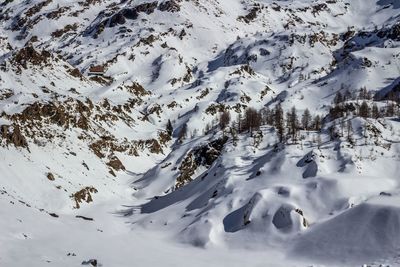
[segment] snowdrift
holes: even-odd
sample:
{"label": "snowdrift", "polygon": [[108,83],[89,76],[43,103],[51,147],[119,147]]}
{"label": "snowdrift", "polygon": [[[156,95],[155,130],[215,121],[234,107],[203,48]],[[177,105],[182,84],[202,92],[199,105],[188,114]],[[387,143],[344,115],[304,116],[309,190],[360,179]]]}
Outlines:
{"label": "snowdrift", "polygon": [[[368,262],[381,261],[392,257],[400,252],[400,206],[386,205],[367,202],[354,207],[333,218],[319,224],[313,226],[298,238],[296,240],[291,250],[291,255],[295,257],[319,259],[324,261],[328,260],[345,264],[362,264]],[[392,200],[388,197],[389,202],[393,201],[398,203],[399,197]]]}

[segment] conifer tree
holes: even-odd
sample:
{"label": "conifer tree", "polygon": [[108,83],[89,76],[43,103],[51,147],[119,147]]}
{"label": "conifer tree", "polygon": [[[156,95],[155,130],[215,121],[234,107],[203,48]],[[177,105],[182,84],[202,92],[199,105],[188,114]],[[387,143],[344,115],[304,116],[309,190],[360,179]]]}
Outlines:
{"label": "conifer tree", "polygon": [[361,105],[359,109],[359,116],[362,117],[366,118],[369,117],[370,111],[369,112],[369,107],[366,101],[364,100]]}
{"label": "conifer tree", "polygon": [[319,131],[320,131],[322,127],[321,123],[321,119],[319,115],[317,115],[314,117],[313,124],[314,130]]}
{"label": "conifer tree", "polygon": [[353,144],[353,131],[352,124],[350,120],[348,120],[347,123],[347,141],[352,144]]}
{"label": "conifer tree", "polygon": [[287,119],[288,125],[287,125],[289,133],[290,134],[292,139],[294,142],[297,141],[298,125],[299,125],[298,120],[297,112],[295,107],[293,106],[291,110],[288,114]]}
{"label": "conifer tree", "polygon": [[251,133],[249,134],[252,135],[253,131],[259,129],[261,125],[261,116],[259,112],[253,108],[247,108],[245,111],[243,122],[243,127],[242,125],[243,130],[247,130]]}
{"label": "conifer tree", "polygon": [[181,128],[179,132],[178,138],[179,142],[182,142],[185,138],[186,140],[187,132],[187,125],[188,124],[184,123]]}
{"label": "conifer tree", "polygon": [[338,105],[339,104],[343,102],[343,97],[340,91],[338,91],[335,96],[334,100],[334,104]]}
{"label": "conifer tree", "polygon": [[311,121],[311,116],[310,112],[307,107],[307,109],[304,112],[302,116],[301,123],[302,121],[302,126],[304,130],[308,130],[310,129]]}
{"label": "conifer tree", "polygon": [[281,103],[277,104],[274,110],[274,115],[273,113],[274,121],[274,125],[277,131],[278,137],[280,142],[282,143],[284,138],[284,115],[283,110],[280,104]]}
{"label": "conifer tree", "polygon": [[166,126],[166,130],[169,135],[172,136],[173,131],[173,127],[171,122],[169,118]]}
{"label": "conifer tree", "polygon": [[229,111],[226,110],[224,111],[220,114],[219,121],[219,125],[221,130],[223,130],[229,125],[231,117],[230,118],[230,114]]}
{"label": "conifer tree", "polygon": [[380,112],[375,102],[372,108],[372,116],[375,120],[376,119],[380,118]]}

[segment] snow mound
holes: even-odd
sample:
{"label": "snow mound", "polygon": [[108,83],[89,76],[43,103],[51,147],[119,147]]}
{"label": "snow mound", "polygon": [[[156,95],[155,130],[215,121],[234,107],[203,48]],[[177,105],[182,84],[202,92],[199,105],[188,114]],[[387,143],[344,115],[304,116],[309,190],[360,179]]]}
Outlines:
{"label": "snow mound", "polygon": [[400,207],[379,204],[371,202],[366,202],[350,209],[331,219],[312,227],[302,235],[295,241],[291,251],[291,255],[297,257],[310,257],[326,261],[327,260],[359,264],[365,263],[365,261],[379,261],[398,254],[400,247]]}

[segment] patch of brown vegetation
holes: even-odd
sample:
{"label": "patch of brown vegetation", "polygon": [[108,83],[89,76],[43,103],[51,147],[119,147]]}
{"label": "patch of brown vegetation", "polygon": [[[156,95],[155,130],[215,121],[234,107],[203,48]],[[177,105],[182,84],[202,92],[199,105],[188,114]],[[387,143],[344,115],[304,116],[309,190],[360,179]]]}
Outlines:
{"label": "patch of brown vegetation", "polygon": [[21,133],[19,125],[14,124],[12,125],[1,125],[0,128],[0,134],[1,138],[5,141],[7,145],[12,144],[16,147],[20,147],[27,148],[28,144],[26,139],[22,133]]}
{"label": "patch of brown vegetation", "polygon": [[83,77],[80,71],[78,70],[80,69],[75,68],[73,69],[69,69],[68,72],[71,76],[79,78],[82,78]]}
{"label": "patch of brown vegetation", "polygon": [[205,88],[205,89],[201,91],[200,95],[195,98],[199,100],[203,98],[209,94],[210,90],[209,88]]}
{"label": "patch of brown vegetation", "polygon": [[85,203],[89,203],[93,201],[92,195],[90,195],[98,192],[98,190],[92,186],[88,186],[74,193],[71,197],[75,202],[75,204],[74,208],[79,209],[80,207],[80,203],[87,202]]}
{"label": "patch of brown vegetation", "polygon": [[152,45],[158,38],[152,34],[151,34],[148,36],[140,39],[137,45],[138,46],[142,44],[145,45],[152,46]]}
{"label": "patch of brown vegetation", "polygon": [[172,109],[178,106],[178,104],[175,100],[173,101],[168,104],[167,105],[168,108],[171,109]]}
{"label": "patch of brown vegetation", "polygon": [[338,34],[332,34],[332,36],[331,36],[327,33],[323,31],[321,31],[310,35],[309,38],[309,43],[311,47],[314,47],[315,43],[320,43],[327,46],[336,46],[339,40],[340,39]]}
{"label": "patch of brown vegetation", "polygon": [[187,65],[186,67],[186,73],[182,79],[183,81],[187,83],[190,82],[190,81],[192,77],[192,71]]}
{"label": "patch of brown vegetation", "polygon": [[261,11],[260,7],[253,7],[249,12],[249,13],[244,16],[240,16],[239,15],[238,20],[241,20],[247,23],[249,23],[257,18],[257,13]]}
{"label": "patch of brown vegetation", "polygon": [[14,94],[14,92],[10,89],[0,89],[0,100],[4,100],[9,98],[13,96]]}
{"label": "patch of brown vegetation", "polygon": [[269,86],[265,86],[265,87],[260,93],[260,98],[261,100],[267,95],[269,91],[273,91],[272,90]]}
{"label": "patch of brown vegetation", "polygon": [[245,73],[252,75],[255,75],[255,71],[250,67],[252,66],[250,66],[246,64],[246,65],[241,66],[240,68],[229,74],[232,75],[241,75]]}
{"label": "patch of brown vegetation", "polygon": [[71,7],[64,7],[66,6],[62,7],[56,10],[49,12],[45,15],[48,19],[53,19],[53,20],[57,19],[63,15],[63,14],[71,9]]}
{"label": "patch of brown vegetation", "polygon": [[311,12],[315,18],[316,15],[320,15],[318,14],[323,11],[328,11],[329,9],[326,3],[323,3],[319,4],[312,6],[312,10]]}
{"label": "patch of brown vegetation", "polygon": [[113,79],[112,77],[104,76],[93,76],[89,78],[92,81],[94,81],[100,84],[105,85],[111,85],[112,81],[113,83]]}
{"label": "patch of brown vegetation", "polygon": [[43,50],[41,53],[37,52],[32,46],[26,46],[18,51],[15,55],[13,59],[13,63],[14,62],[19,66],[24,67],[22,68],[27,69],[27,63],[32,63],[33,65],[37,65],[46,64],[51,56],[49,52]]}
{"label": "patch of brown vegetation", "polygon": [[157,104],[152,105],[147,111],[147,116],[152,114],[156,114],[157,116],[161,116],[159,115],[163,112],[161,107],[160,105],[156,103]]}
{"label": "patch of brown vegetation", "polygon": [[[158,133],[159,137],[159,143],[162,145],[166,145],[171,139],[171,135],[166,131],[162,131]],[[158,148],[161,149],[161,147]]]}
{"label": "patch of brown vegetation", "polygon": [[240,98],[240,101],[243,103],[249,103],[251,101],[251,97],[244,93],[243,93]]}
{"label": "patch of brown vegetation", "polygon": [[226,110],[226,109],[230,109],[222,103],[217,103],[219,104],[212,104],[207,107],[205,111],[206,114],[214,115],[218,113],[220,113]]}
{"label": "patch of brown vegetation", "polygon": [[106,164],[110,167],[116,171],[124,170],[126,169],[124,165],[122,163],[117,156],[113,155],[112,157],[111,155],[109,162]]}
{"label": "patch of brown vegetation", "polygon": [[119,152],[124,153],[131,156],[139,156],[138,150],[142,151],[148,149],[152,153],[158,154],[163,152],[162,145],[166,144],[170,140],[166,133],[160,131],[159,136],[160,141],[155,139],[141,140],[136,140],[128,141],[127,139],[119,141],[115,138],[111,136],[103,136],[98,140],[90,144],[89,146],[96,155],[100,158],[112,157],[114,152]]}
{"label": "patch of brown vegetation", "polygon": [[140,96],[140,97],[152,94],[149,91],[145,90],[143,86],[136,82],[133,82],[132,85],[124,85],[124,86],[127,90],[127,91],[135,96]]}
{"label": "patch of brown vegetation", "polygon": [[[193,78],[192,71],[189,66],[186,65],[186,72],[183,77],[177,78],[172,78],[170,81],[170,83],[173,87],[176,83],[180,82],[184,82],[189,83],[192,78]],[[183,61],[183,60],[180,56],[180,63],[184,62]]]}
{"label": "patch of brown vegetation", "polygon": [[26,108],[19,114],[15,114],[11,116],[12,120],[37,126],[37,122],[43,122],[57,125],[65,128],[74,127],[80,128],[86,130],[89,128],[88,120],[87,117],[89,117],[91,113],[91,110],[88,105],[79,100],[70,99],[62,103],[60,102],[56,102],[44,103],[36,102],[30,105]]}
{"label": "patch of brown vegetation", "polygon": [[41,2],[35,5],[29,9],[27,11],[25,14],[26,17],[31,17],[37,13],[41,11],[42,8],[46,6],[52,2],[52,0],[48,0]]}
{"label": "patch of brown vegetation", "polygon": [[62,29],[57,30],[51,34],[52,37],[57,38],[61,37],[62,36],[66,33],[72,31],[76,31],[77,27],[78,29],[78,24],[76,23],[72,25],[70,24],[68,24]]}

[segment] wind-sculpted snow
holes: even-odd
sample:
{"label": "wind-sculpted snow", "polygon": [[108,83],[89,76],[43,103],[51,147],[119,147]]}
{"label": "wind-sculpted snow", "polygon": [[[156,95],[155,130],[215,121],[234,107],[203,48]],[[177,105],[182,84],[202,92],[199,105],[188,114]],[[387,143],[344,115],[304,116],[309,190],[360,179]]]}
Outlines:
{"label": "wind-sculpted snow", "polygon": [[390,204],[392,200],[385,199],[388,201],[383,205],[379,205],[367,203],[361,204],[333,218],[323,222],[306,232],[294,242],[293,248],[293,253],[298,257],[312,257],[323,261],[327,259],[344,262],[348,262],[358,266],[367,260],[373,262],[390,262],[394,260],[396,266],[400,261],[396,252],[400,249],[400,241],[398,237],[400,229],[400,212],[399,208]]}

